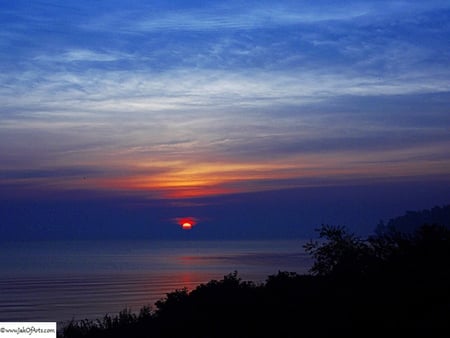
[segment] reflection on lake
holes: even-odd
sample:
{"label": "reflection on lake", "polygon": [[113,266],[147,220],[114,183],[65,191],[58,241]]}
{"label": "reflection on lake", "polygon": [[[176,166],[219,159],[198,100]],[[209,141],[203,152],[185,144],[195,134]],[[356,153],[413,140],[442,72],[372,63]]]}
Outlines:
{"label": "reflection on lake", "polygon": [[157,241],[63,242],[10,243],[3,244],[0,256],[0,266],[2,273],[0,279],[0,321],[64,321],[72,319],[99,318],[108,313],[112,315],[127,307],[137,312],[143,305],[153,305],[155,301],[162,298],[168,292],[186,287],[190,290],[213,279],[222,279],[224,275],[237,270],[242,279],[251,280],[257,283],[264,282],[267,277],[280,271],[306,272],[311,264],[310,258],[304,254],[301,241]]}

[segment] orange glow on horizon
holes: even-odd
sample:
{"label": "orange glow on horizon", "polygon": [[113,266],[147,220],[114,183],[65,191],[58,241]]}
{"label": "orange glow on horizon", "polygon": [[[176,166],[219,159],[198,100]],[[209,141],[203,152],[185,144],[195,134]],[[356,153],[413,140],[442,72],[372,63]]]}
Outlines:
{"label": "orange glow on horizon", "polygon": [[[52,186],[57,187],[99,189],[144,194],[151,198],[174,199],[184,199],[217,196],[231,194],[272,190],[287,188],[332,185],[339,185],[345,182],[359,181],[366,178],[371,180],[378,179],[396,179],[419,175],[424,172],[431,174],[438,174],[442,172],[442,165],[438,166],[438,162],[424,161],[418,161],[412,166],[398,161],[398,157],[409,158],[410,152],[394,152],[365,155],[355,152],[343,152],[331,154],[325,157],[321,154],[298,155],[275,158],[268,161],[259,160],[244,162],[238,162],[223,160],[214,161],[213,154],[210,161],[203,161],[198,158],[186,158],[164,161],[156,159],[152,162],[142,161],[131,167],[124,169],[124,175],[115,177],[95,177],[84,180],[60,180],[52,179]],[[377,156],[381,159],[387,158],[381,172]]]}
{"label": "orange glow on horizon", "polygon": [[[151,192],[160,197],[174,199],[191,198],[221,195],[252,191],[247,183],[243,185],[241,183],[271,179],[288,179],[298,175],[298,170],[290,163],[278,164],[255,163],[200,163],[192,164],[186,163],[183,167],[179,164],[173,169],[168,168],[167,172],[146,176],[141,175],[118,178],[103,179],[96,182],[99,188],[135,191],[146,191]],[[245,190],[241,188],[247,186]]]}

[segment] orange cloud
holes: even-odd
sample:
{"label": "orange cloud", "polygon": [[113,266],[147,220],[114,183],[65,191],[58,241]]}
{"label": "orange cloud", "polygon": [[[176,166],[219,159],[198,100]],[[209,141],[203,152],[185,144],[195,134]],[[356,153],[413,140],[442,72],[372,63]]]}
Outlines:
{"label": "orange cloud", "polygon": [[[137,192],[156,198],[180,199],[288,188],[303,186],[339,184],[364,179],[394,179],[424,175],[440,175],[450,170],[450,163],[439,160],[433,161],[425,157],[429,149],[413,149],[385,151],[366,153],[352,151],[323,154],[314,154],[287,156],[278,158],[256,159],[252,161],[214,160],[214,156],[208,161],[193,157],[174,160],[156,159],[152,162],[139,160],[134,161],[134,166],[113,162],[108,163],[113,170],[104,172],[104,176],[98,174],[92,177],[61,177],[20,179],[22,185],[32,185],[52,189],[66,189],[99,190],[129,192]],[[116,174],[123,171],[123,175]]]}

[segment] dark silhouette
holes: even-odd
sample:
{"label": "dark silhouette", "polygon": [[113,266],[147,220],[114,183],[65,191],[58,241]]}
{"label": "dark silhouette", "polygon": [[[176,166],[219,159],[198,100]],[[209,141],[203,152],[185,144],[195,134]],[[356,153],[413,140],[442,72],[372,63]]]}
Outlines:
{"label": "dark silhouette", "polygon": [[443,206],[436,206],[430,209],[426,209],[419,211],[408,211],[403,215],[389,220],[386,224],[382,221],[376,226],[375,232],[380,235],[394,232],[407,233],[411,233],[424,224],[438,224],[450,228],[450,205]]}
{"label": "dark silhouette", "polygon": [[441,337],[450,336],[450,228],[437,224],[424,224],[412,231],[401,232],[393,228],[363,239],[347,231],[345,227],[324,225],[318,229],[320,240],[307,242],[305,249],[315,260],[309,274],[301,275],[294,272],[282,272],[268,277],[265,283],[259,284],[241,280],[236,272],[229,274],[219,281],[215,280],[200,285],[190,293],[185,289],[173,291],[155,304],[156,310],[145,306],[137,316],[126,309],[115,317],[106,316],[103,320],[71,322],[60,335],[67,338],[86,337],[329,337],[408,336]]}

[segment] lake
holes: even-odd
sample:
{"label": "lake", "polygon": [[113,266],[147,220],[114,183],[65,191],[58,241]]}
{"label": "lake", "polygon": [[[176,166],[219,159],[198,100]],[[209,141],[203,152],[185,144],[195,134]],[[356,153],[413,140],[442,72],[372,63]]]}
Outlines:
{"label": "lake", "polygon": [[0,255],[0,321],[55,321],[62,323],[72,319],[90,319],[101,318],[108,313],[114,315],[126,307],[136,312],[144,305],[153,306],[154,302],[164,297],[166,293],[186,287],[190,290],[213,279],[220,280],[224,275],[237,271],[240,278],[258,283],[264,282],[269,275],[275,274],[279,271],[307,272],[311,264],[311,259],[305,253],[302,246],[305,242],[299,240],[247,241],[190,241],[88,241],[60,242],[2,243]]}

